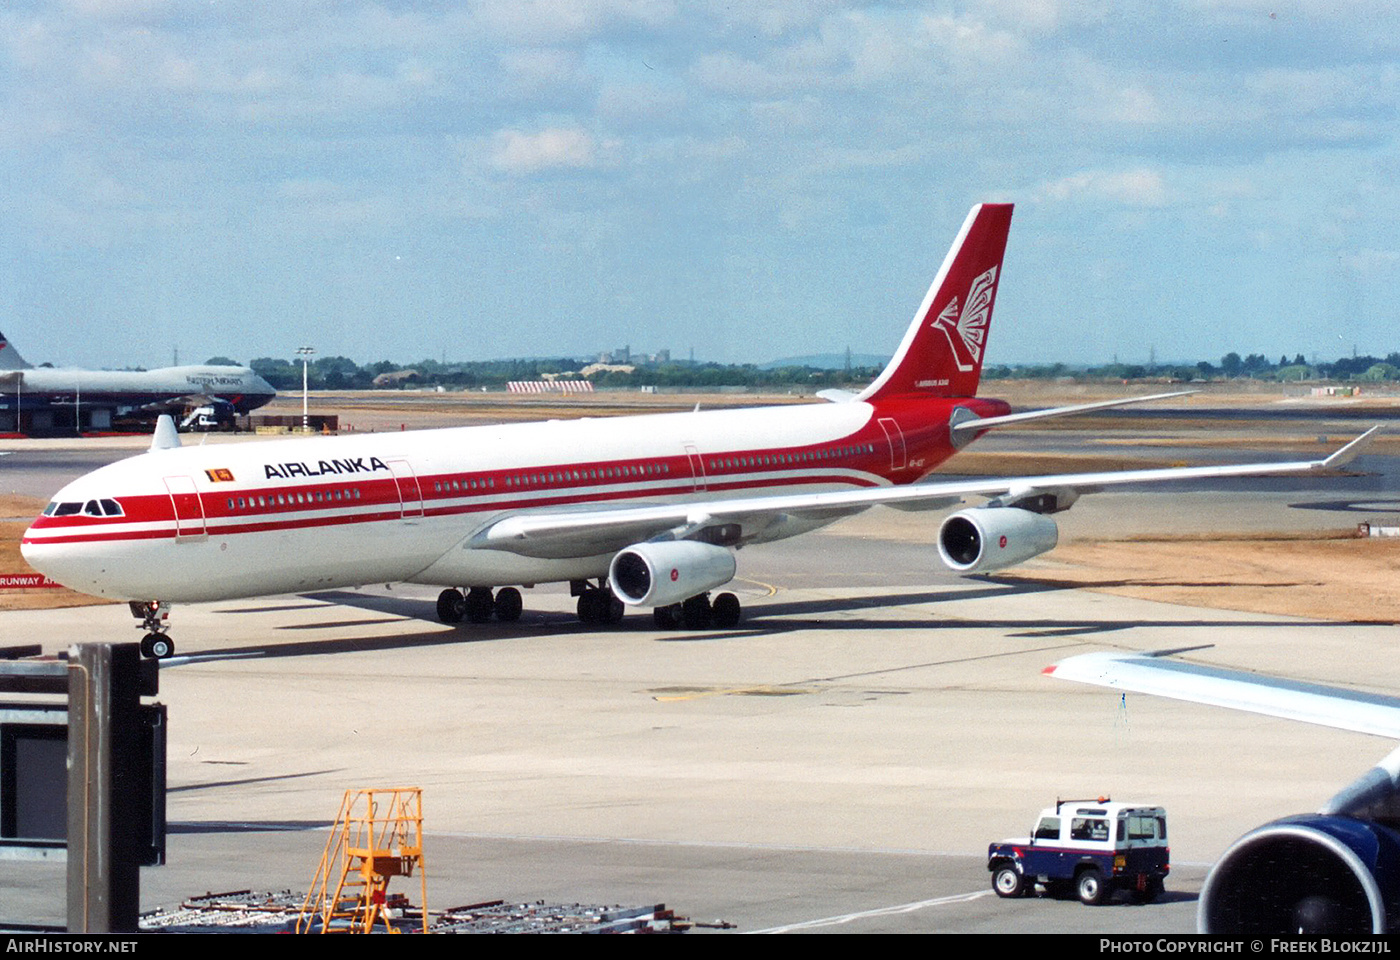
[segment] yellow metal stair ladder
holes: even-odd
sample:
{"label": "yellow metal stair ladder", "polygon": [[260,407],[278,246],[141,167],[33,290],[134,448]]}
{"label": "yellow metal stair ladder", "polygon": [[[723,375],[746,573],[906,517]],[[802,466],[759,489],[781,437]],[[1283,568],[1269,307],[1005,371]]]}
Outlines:
{"label": "yellow metal stair ladder", "polygon": [[370,933],[379,922],[381,932],[400,932],[386,913],[388,881],[397,876],[410,877],[417,870],[421,883],[422,932],[427,933],[426,877],[423,858],[421,788],[347,790],[320,865],[297,922],[297,933]]}

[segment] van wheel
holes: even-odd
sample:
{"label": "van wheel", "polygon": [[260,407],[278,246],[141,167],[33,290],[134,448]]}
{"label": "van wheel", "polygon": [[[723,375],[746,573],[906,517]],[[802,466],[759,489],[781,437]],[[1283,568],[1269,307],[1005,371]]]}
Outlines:
{"label": "van wheel", "polygon": [[1023,896],[1026,892],[1026,885],[1024,877],[1010,865],[1004,865],[997,868],[993,874],[993,888],[997,895],[1004,898],[1015,898]]}

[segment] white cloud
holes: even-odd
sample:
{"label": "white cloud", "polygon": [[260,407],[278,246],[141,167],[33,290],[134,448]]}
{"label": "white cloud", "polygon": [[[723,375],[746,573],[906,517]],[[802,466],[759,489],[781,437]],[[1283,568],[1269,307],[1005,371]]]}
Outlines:
{"label": "white cloud", "polygon": [[506,3],[495,0],[479,0],[473,5],[472,12],[477,22],[492,33],[509,40],[533,43],[559,43],[580,42],[614,29],[656,28],[676,15],[673,0],[512,0]]}
{"label": "white cloud", "polygon": [[1394,272],[1400,264],[1400,251],[1365,248],[1357,250],[1344,251],[1337,256],[1342,267],[1358,277],[1370,278],[1383,274]]}
{"label": "white cloud", "polygon": [[1144,167],[1122,171],[1084,171],[1038,186],[1034,192],[1037,199],[1052,202],[1065,202],[1083,199],[1106,200],[1133,206],[1162,207],[1167,201],[1167,191],[1161,173]]}
{"label": "white cloud", "polygon": [[574,51],[555,48],[532,48],[508,49],[499,54],[499,63],[504,73],[509,92],[518,96],[528,97],[551,96],[560,91],[573,90],[590,82],[582,70],[580,56]]}
{"label": "white cloud", "polygon": [[612,144],[602,144],[588,132],[578,128],[549,128],[532,134],[516,130],[500,130],[491,138],[491,165],[499,171],[513,175],[523,175],[551,169],[581,169],[599,166],[603,161],[602,155]]}

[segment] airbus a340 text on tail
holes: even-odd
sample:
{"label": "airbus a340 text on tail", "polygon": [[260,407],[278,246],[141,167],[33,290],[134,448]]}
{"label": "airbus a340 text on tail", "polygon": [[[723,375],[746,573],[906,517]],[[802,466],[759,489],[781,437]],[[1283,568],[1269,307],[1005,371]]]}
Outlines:
{"label": "airbus a340 text on tail", "polygon": [[172,430],[158,430],[150,452],[97,470],[63,488],[23,537],[22,553],[35,570],[84,593],[129,600],[147,632],[144,650],[159,657],[174,650],[166,631],[167,605],[399,581],[443,586],[437,609],[442,621],[515,620],[522,610],[519,586],[570,581],[584,622],[616,621],[628,606],[651,607],[660,626],[733,625],[741,615],[734,593],[709,594],[736,574],[735,548],[800,535],[877,504],[937,509],[976,495],[991,500],[945,518],[936,538],[946,566],[963,574],[996,571],[1052,549],[1058,537],[1052,513],[1068,508],[1085,488],[1192,478],[1305,471],[1340,464],[1361,449],[1359,440],[1324,461],[923,483],[925,474],[990,428],[1031,418],[1079,412],[1147,398],[1012,414],[1006,402],[976,397],[1013,208],[1007,203],[973,207],[887,369],[860,395],[837,394],[831,403],[180,448]]}

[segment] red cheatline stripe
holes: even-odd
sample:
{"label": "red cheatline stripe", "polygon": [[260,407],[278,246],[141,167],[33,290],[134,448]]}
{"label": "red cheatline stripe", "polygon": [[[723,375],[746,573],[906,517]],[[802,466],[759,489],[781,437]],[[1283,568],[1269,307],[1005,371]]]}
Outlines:
{"label": "red cheatline stripe", "polygon": [[[585,496],[559,496],[468,504],[454,507],[425,507],[423,516],[436,517],[553,507],[642,498],[677,493],[674,487],[599,492]],[[205,522],[203,532],[215,536],[244,533],[295,530],[338,525],[401,520],[403,515],[397,504],[387,505],[391,509],[372,512],[280,520],[274,515],[263,514],[262,518],[234,524]],[[173,517],[161,518],[172,526],[163,529],[138,531],[101,530],[102,521],[95,519],[72,534],[23,538],[22,543],[36,545],[159,539],[173,539],[176,535]],[[866,487],[878,486],[874,481],[844,476],[785,478],[781,486],[838,482]],[[714,491],[761,490],[764,485],[710,482],[708,489]],[[306,508],[315,509],[317,505],[298,505]],[[199,526],[198,521],[190,521],[191,526]]]}

